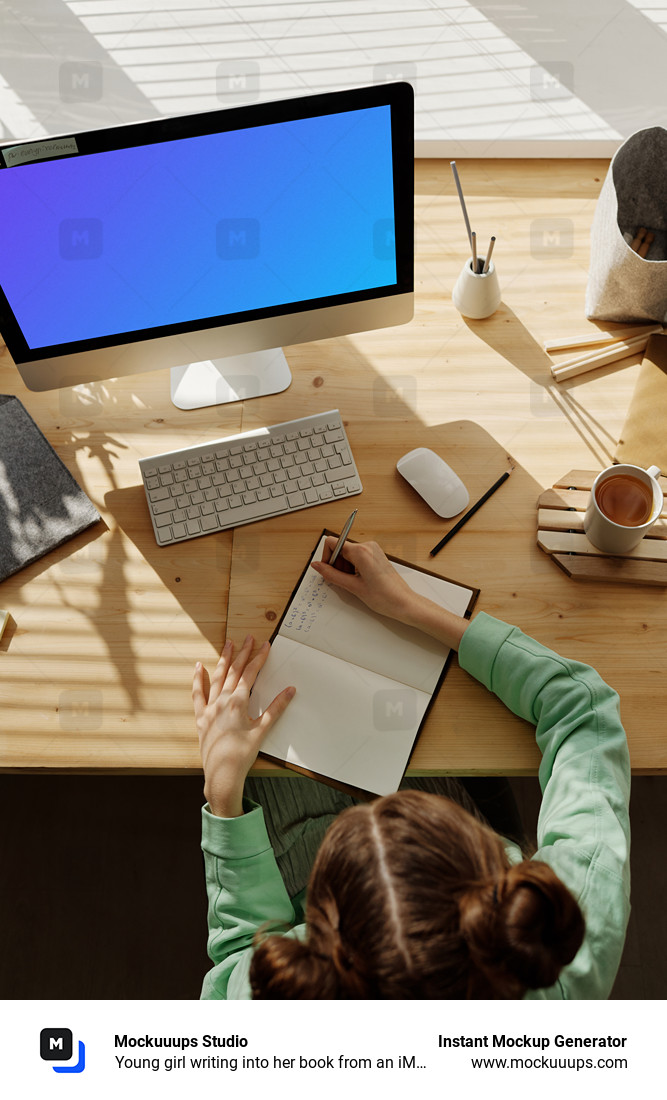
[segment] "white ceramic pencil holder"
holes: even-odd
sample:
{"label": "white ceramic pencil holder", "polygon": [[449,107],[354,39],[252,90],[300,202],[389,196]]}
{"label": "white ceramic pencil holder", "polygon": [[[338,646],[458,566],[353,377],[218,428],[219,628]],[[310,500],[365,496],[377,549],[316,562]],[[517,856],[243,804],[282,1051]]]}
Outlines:
{"label": "white ceramic pencil holder", "polygon": [[[501,295],[497,274],[494,263],[490,261],[487,273],[473,272],[473,262],[471,257],[464,266],[453,289],[452,296],[453,304],[462,315],[471,319],[483,319],[492,315],[500,305]],[[483,267],[486,257],[478,257],[478,267]]]}

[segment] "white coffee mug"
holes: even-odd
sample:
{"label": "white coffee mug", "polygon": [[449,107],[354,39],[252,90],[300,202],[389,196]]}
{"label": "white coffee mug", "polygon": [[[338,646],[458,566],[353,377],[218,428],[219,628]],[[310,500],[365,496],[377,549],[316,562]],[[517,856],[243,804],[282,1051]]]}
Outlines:
{"label": "white coffee mug", "polygon": [[[609,554],[623,554],[637,546],[659,517],[663,509],[663,491],[657,479],[660,475],[659,467],[652,466],[647,469],[629,464],[618,464],[607,468],[599,473],[594,480],[589,501],[584,519],[584,530],[589,540],[593,545]],[[602,483],[610,478],[624,474],[634,477],[650,488],[652,495],[652,505],[648,519],[640,525],[626,525],[616,522],[607,516],[600,508],[596,494]]]}

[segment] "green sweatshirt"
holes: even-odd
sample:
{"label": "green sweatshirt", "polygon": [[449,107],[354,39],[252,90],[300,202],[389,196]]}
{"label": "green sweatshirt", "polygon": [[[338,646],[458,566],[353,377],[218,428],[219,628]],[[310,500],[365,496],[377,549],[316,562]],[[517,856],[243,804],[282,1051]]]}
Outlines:
{"label": "green sweatshirt", "polygon": [[[605,999],[611,991],[621,958],[629,912],[629,815],[630,769],[626,738],[619,716],[618,696],[590,667],[561,657],[513,627],[480,612],[465,631],[459,651],[459,664],[501,699],[509,709],[536,726],[536,740],[542,755],[539,776],[543,796],[537,828],[538,849],[533,858],[549,863],[580,903],[586,922],[586,934],[580,950],[552,987],[527,993],[529,999]],[[288,897],[270,845],[261,808],[248,803],[243,817],[231,819],[216,818],[204,807],[202,813],[209,924],[208,954],[215,964],[204,980],[202,998],[247,999],[251,996],[248,978],[253,936],[267,922],[289,927],[286,935],[305,936],[301,907]],[[523,858],[517,846],[505,843],[509,859],[515,863]]]}

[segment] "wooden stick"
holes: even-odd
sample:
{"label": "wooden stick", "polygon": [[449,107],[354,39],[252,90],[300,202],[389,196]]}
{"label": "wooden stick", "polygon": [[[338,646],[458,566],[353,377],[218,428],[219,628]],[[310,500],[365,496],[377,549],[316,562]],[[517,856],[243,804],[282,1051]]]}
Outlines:
{"label": "wooden stick", "polygon": [[645,350],[651,334],[645,334],[630,340],[614,344],[609,348],[588,356],[583,356],[560,365],[552,364],[551,369],[553,377],[559,382],[627,357]]}
{"label": "wooden stick", "polygon": [[620,328],[614,332],[604,332],[600,330],[583,335],[564,338],[544,342],[543,346],[547,352],[614,342],[627,339],[647,333],[652,333],[663,327],[658,325],[649,325],[645,324]]}
{"label": "wooden stick", "polygon": [[496,238],[494,234],[490,239],[490,242],[483,268],[482,273],[485,274],[488,272],[492,254]]}
{"label": "wooden stick", "polygon": [[451,161],[450,165],[452,169],[462,211],[466,229],[470,243],[471,251],[472,249],[472,234],[465,202],[455,161]]}

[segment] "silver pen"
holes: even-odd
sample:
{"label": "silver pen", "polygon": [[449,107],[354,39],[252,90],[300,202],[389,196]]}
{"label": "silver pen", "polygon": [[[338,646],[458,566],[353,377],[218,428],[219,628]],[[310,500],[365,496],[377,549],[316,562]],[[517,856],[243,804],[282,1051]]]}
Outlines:
{"label": "silver pen", "polygon": [[347,520],[337,543],[334,549],[328,564],[333,567],[340,553],[351,528],[357,513],[357,508],[350,515]]}

